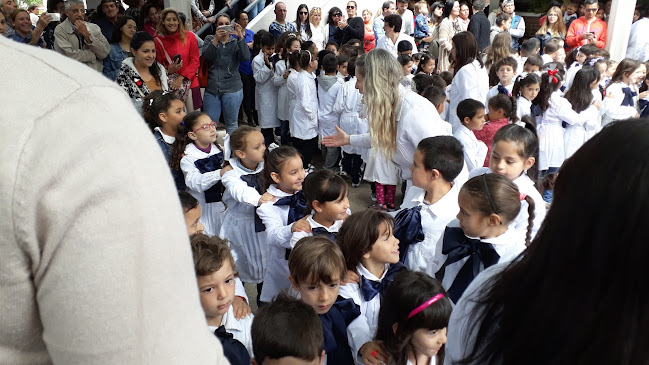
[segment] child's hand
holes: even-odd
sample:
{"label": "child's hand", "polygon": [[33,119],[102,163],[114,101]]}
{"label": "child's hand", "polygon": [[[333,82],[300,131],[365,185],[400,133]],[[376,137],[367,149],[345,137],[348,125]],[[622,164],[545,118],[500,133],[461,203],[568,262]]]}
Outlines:
{"label": "child's hand", "polygon": [[388,355],[383,348],[382,341],[372,341],[364,344],[359,351],[362,357],[362,360],[365,365],[374,365],[387,364],[389,356]]}
{"label": "child's hand", "polygon": [[258,202],[258,206],[262,205],[264,203],[269,202],[273,202],[275,199],[275,197],[271,194],[267,192],[260,197],[260,198]]}
{"label": "child's hand", "polygon": [[311,227],[309,223],[307,221],[308,215],[293,223],[292,227],[291,228],[291,232],[305,232],[310,233],[311,231]]}
{"label": "child's hand", "polygon": [[360,283],[360,278],[358,274],[353,271],[349,270],[347,270],[346,274],[346,278],[342,285],[345,285],[351,283]]}
{"label": "child's hand", "polygon": [[599,101],[594,101],[593,104],[599,111],[601,108],[601,102]]}
{"label": "child's hand", "polygon": [[251,309],[250,307],[242,297],[236,296],[235,297],[232,303],[233,311],[236,319],[241,319],[245,317],[250,314],[251,314]]}
{"label": "child's hand", "polygon": [[233,170],[232,166],[230,165],[228,165],[224,167],[220,170],[220,176],[222,176],[227,172]]}

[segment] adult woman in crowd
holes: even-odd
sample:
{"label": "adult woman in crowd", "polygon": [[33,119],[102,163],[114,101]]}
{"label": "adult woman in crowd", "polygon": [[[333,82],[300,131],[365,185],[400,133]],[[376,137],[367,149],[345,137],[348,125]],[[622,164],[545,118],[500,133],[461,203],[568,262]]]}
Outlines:
{"label": "adult woman in crowd", "polygon": [[[189,93],[189,89],[199,86],[196,75],[199,67],[199,51],[196,37],[193,33],[185,31],[185,24],[180,19],[176,10],[168,8],[163,10],[160,16],[161,21],[157,29],[158,33],[154,38],[156,43],[156,53],[157,61],[163,65],[167,70],[170,83],[169,88],[175,92],[181,100],[187,101]],[[193,110],[190,106],[188,109]]]}
{"label": "adult woman in crowd", "polygon": [[343,18],[338,22],[334,37],[336,41],[339,45],[345,45],[350,39],[364,40],[364,23],[362,18],[357,15],[358,7],[356,1],[352,0],[347,3],[346,9],[347,11],[347,18]]}
{"label": "adult woman in crowd", "polygon": [[137,30],[137,27],[135,19],[129,16],[122,16],[115,25],[115,29],[110,40],[111,44],[110,54],[103,61],[104,65],[103,74],[112,80],[115,80],[120,69],[123,60],[132,56],[131,51],[131,40]]}
{"label": "adult woman in crowd", "polygon": [[356,87],[363,96],[363,101],[366,107],[370,133],[359,135],[348,135],[336,126],[337,134],[323,137],[322,142],[326,147],[336,147],[346,145],[368,148],[374,148],[390,158],[400,168],[402,178],[408,180],[408,188],[412,185],[410,178],[410,168],[417,145],[423,139],[429,137],[450,134],[441,118],[431,118],[438,113],[430,102],[408,88],[399,87],[399,83],[403,76],[402,68],[391,53],[382,49],[375,49],[361,56],[356,60]]}
{"label": "adult woman in crowd", "polygon": [[328,39],[328,34],[326,37],[321,23],[322,17],[322,12],[321,8],[317,7],[313,7],[310,12],[309,17],[310,26],[311,30],[311,36],[310,40],[315,44],[318,50],[324,50]]}
{"label": "adult woman in crowd", "polygon": [[362,13],[362,17],[364,22],[364,33],[363,46],[365,53],[369,52],[370,50],[374,49],[375,45],[375,36],[372,28],[373,24],[372,19],[372,12],[368,9],[364,9]]}
{"label": "adult woman in crowd", "polygon": [[154,2],[150,2],[145,5],[140,13],[139,24],[138,29],[144,30],[153,37],[157,34],[157,29],[160,23],[160,13],[162,9]]}
{"label": "adult woman in crowd", "polygon": [[[216,22],[217,29],[215,35],[206,37],[201,56],[210,62],[208,82],[204,96],[204,109],[213,121],[218,121],[222,111],[227,133],[231,134],[238,126],[237,121],[238,113],[243,97],[243,86],[240,74],[236,71],[241,61],[250,60],[250,51],[243,33],[243,29],[238,23],[234,23],[234,33],[229,33],[218,27],[230,24],[230,17],[226,14],[222,13],[217,15]],[[231,37],[232,34],[237,38]]]}
{"label": "adult woman in crowd", "polygon": [[[307,4],[301,4],[298,6],[295,23],[294,21],[295,28],[299,33],[301,37],[301,41],[303,42],[311,40],[312,35],[312,31],[311,24],[309,18],[309,10]],[[320,50],[320,48],[317,49]]]}
{"label": "adult woman in crowd", "polygon": [[549,40],[553,38],[560,38],[565,40],[566,33],[566,29],[565,25],[563,21],[563,13],[559,7],[552,7],[548,11],[540,29],[536,33],[535,37],[539,39],[541,43],[541,49],[543,49]]}
{"label": "adult woman in crowd", "polygon": [[[552,205],[541,228],[525,253],[511,263],[498,264],[487,269],[469,286],[453,311],[450,319],[445,363],[482,364],[586,364],[590,363],[641,364],[649,363],[646,341],[649,336],[649,294],[646,290],[645,260],[649,253],[649,247],[646,243],[646,223],[649,219],[649,163],[649,125],[646,120],[636,119],[615,123],[604,128],[564,163],[554,185]],[[592,169],[595,165],[606,171],[617,171],[606,179],[592,179]],[[597,197],[597,209],[591,209],[593,198]],[[615,146],[615,153],[610,153],[610,146]],[[548,337],[549,333],[562,335]]]}
{"label": "adult woman in crowd", "polygon": [[439,57],[439,47],[440,26],[443,19],[444,7],[444,3],[440,1],[436,1],[431,5],[430,12],[431,16],[430,17],[432,23],[431,34],[432,39],[428,48],[428,52],[436,61]]}
{"label": "adult woman in crowd", "polygon": [[439,55],[437,65],[439,72],[450,70],[450,62],[449,58],[452,48],[452,43],[451,41],[456,34],[460,32],[459,16],[460,8],[459,2],[454,0],[447,0],[444,7],[443,19],[440,25],[439,38]]}
{"label": "adult woman in crowd", "polygon": [[461,123],[457,115],[457,105],[463,100],[471,98],[475,100],[484,101],[486,100],[489,87],[489,79],[487,70],[478,54],[477,41],[471,32],[462,32],[455,35],[452,40],[452,55],[454,60],[453,67],[455,74],[449,95],[450,104],[449,107],[449,121],[453,127],[453,131],[460,127]]}
{"label": "adult woman in crowd", "polygon": [[154,90],[168,91],[168,81],[167,72],[163,66],[156,61],[156,49],[153,37],[143,31],[139,31],[134,34],[130,42],[130,50],[132,57],[125,58],[122,62],[116,78],[117,83],[125,90],[138,110],[141,110],[142,102],[145,97]]}
{"label": "adult woman in crowd", "polygon": [[327,42],[330,41],[336,41],[340,45],[336,40],[334,35],[337,29],[339,23],[342,19],[343,14],[340,8],[334,6],[329,10],[327,24],[323,28],[323,33]]}
{"label": "adult woman in crowd", "polygon": [[49,14],[45,13],[40,16],[37,24],[34,28],[31,21],[30,14],[27,10],[21,9],[16,9],[12,12],[11,17],[15,32],[8,37],[15,41],[26,44],[33,45],[44,48],[46,47],[46,43],[42,40],[42,35],[52,18]]}
{"label": "adult woman in crowd", "polygon": [[[247,117],[248,125],[253,126],[258,125],[257,120],[257,114],[255,111],[255,82],[251,65],[251,59],[245,61],[241,61],[239,65],[239,72],[243,87],[243,97],[242,104],[243,110]],[[249,17],[247,12],[243,11],[238,14],[237,22],[241,27],[244,32],[244,37],[252,58],[252,51],[254,43],[254,38],[255,34],[251,29],[247,29],[249,22]]]}
{"label": "adult woman in crowd", "polygon": [[469,5],[465,2],[462,2],[460,5],[459,22],[461,31],[467,31],[470,20],[471,13],[471,9]]}

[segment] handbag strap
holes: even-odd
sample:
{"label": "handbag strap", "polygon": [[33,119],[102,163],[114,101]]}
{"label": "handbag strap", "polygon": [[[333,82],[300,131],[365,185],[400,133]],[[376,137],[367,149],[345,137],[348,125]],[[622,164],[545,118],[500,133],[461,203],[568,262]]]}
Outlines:
{"label": "handbag strap", "polygon": [[172,64],[171,58],[170,57],[165,48],[162,42],[159,37],[155,37],[155,40],[158,41],[158,42],[162,48],[165,54],[167,60],[170,65]]}

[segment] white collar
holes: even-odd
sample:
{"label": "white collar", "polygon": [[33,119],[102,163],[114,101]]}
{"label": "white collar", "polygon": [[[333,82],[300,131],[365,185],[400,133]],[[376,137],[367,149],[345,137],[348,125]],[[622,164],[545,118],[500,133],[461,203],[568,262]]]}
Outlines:
{"label": "white collar", "polygon": [[276,184],[271,184],[267,190],[270,194],[276,197],[285,197],[294,195],[295,194],[290,194],[280,190],[280,189],[277,188]]}
{"label": "white collar", "polygon": [[422,196],[421,204],[424,208],[428,210],[437,217],[442,216],[452,210],[457,212],[457,200],[459,191],[456,183],[440,200],[433,204],[424,203],[425,193]]}
{"label": "white collar", "polygon": [[155,126],[154,131],[158,131],[161,135],[164,141],[168,144],[172,144],[175,142],[176,138],[173,136],[169,136],[163,133],[160,127],[156,127]]}
{"label": "white collar", "polygon": [[260,172],[263,170],[264,164],[263,162],[259,163],[256,169],[252,171],[247,170],[243,170],[246,168],[241,165],[239,158],[235,157],[228,159],[228,161],[233,169],[242,175],[255,174]]}
{"label": "white collar", "polygon": [[319,223],[314,220],[312,215],[307,216],[307,222],[310,224],[311,228],[323,228],[330,232],[338,232],[344,221],[342,220],[338,220],[334,222],[332,226],[328,227],[326,227]]}
{"label": "white collar", "polygon": [[385,268],[381,278],[377,277],[364,267],[362,263],[357,266],[357,271],[359,275],[364,276],[366,279],[376,281],[382,281],[385,276],[387,273],[389,268],[389,264],[385,264]]}
{"label": "white collar", "polygon": [[[237,332],[241,332],[245,331],[245,326],[244,328],[243,320],[238,320],[234,315],[233,308],[231,304],[228,310],[222,317],[221,325],[224,326],[225,330],[229,333]],[[208,326],[209,330],[213,333],[219,327],[212,326]]]}
{"label": "white collar", "polygon": [[467,128],[464,124],[460,124],[458,131],[467,135],[473,141],[477,141],[477,138],[472,131]]}

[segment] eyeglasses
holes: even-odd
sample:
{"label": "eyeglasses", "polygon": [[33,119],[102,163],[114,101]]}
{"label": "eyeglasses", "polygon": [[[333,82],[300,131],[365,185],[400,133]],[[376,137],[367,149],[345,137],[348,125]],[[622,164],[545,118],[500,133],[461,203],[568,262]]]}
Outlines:
{"label": "eyeglasses", "polygon": [[353,9],[356,7],[354,6],[347,6],[347,9]]}
{"label": "eyeglasses", "polygon": [[217,122],[213,121],[213,122],[206,124],[203,125],[198,128],[193,130],[192,132],[195,132],[199,130],[209,131],[212,126],[215,130],[217,126]]}
{"label": "eyeglasses", "polygon": [[308,15],[308,12],[299,12],[300,15]]}

